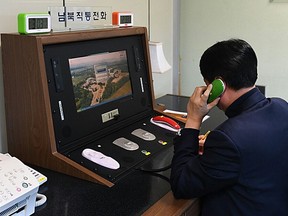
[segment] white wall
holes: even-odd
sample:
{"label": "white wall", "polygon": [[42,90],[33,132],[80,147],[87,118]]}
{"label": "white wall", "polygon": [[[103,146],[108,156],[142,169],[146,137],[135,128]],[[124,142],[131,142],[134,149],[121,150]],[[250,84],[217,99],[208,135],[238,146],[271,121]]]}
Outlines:
{"label": "white wall", "polygon": [[[151,36],[150,40],[152,41],[163,42],[163,49],[166,59],[173,68],[173,39],[174,41],[173,34],[173,0],[151,0],[151,21],[150,36]],[[172,87],[173,89],[172,80],[172,69],[162,74],[153,73],[154,84],[155,96],[157,98],[164,95],[168,93],[172,93]]]}
{"label": "white wall", "polygon": [[[173,40],[172,35],[172,18],[171,14],[172,6],[172,0],[151,0],[151,39],[154,41],[161,41],[164,45],[164,52],[168,60],[172,65],[172,44]],[[0,0],[0,33],[17,32],[17,14],[21,12],[47,12],[49,6],[62,6],[62,0],[43,0],[39,1],[31,0]],[[148,27],[148,0],[102,0],[66,0],[66,6],[92,6],[96,7],[99,6],[111,6],[111,11],[130,11],[134,13],[134,26],[144,26]],[[7,142],[5,120],[4,98],[3,87],[2,56],[0,50],[0,152],[7,152]],[[171,71],[169,71],[163,75],[153,74],[154,85],[155,89],[155,96],[158,97],[163,95],[172,91],[172,80]],[[161,14],[161,16],[157,15]]]}
{"label": "white wall", "polygon": [[181,34],[180,38],[181,44],[180,50],[181,54],[181,94],[190,96],[195,86],[204,84],[199,69],[199,61],[202,54],[206,49],[218,41],[234,38],[242,38],[251,44],[255,51],[258,57],[258,70],[259,76],[257,84],[266,86],[266,90],[267,96],[278,96],[288,100],[288,91],[284,89],[287,87],[288,73],[288,3],[270,3],[270,0],[201,0],[181,0]]}

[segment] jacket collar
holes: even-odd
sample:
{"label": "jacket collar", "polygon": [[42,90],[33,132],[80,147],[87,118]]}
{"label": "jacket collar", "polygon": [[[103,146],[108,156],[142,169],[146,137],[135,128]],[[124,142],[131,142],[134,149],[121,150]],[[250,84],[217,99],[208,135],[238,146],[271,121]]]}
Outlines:
{"label": "jacket collar", "polygon": [[254,109],[256,105],[260,101],[265,100],[266,98],[259,90],[256,86],[255,88],[254,88],[240,97],[236,100],[229,106],[225,112],[225,115],[229,118],[236,116],[247,110],[252,109]]}

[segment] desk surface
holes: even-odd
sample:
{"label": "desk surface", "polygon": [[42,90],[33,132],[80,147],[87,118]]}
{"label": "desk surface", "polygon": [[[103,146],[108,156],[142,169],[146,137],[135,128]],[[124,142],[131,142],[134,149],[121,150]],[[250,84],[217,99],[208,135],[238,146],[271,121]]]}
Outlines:
{"label": "desk surface", "polygon": [[[35,216],[67,215],[72,216],[76,216],[83,215],[87,216],[91,215],[104,216],[122,215],[129,216],[141,215],[145,213],[145,215],[181,215],[185,209],[178,208],[187,208],[197,202],[194,200],[175,200],[171,194],[169,180],[170,170],[154,173],[135,170],[128,175],[111,188],[98,184],[86,181],[49,170],[38,167],[31,166],[48,177],[48,181],[40,187],[39,193],[47,195],[47,202],[42,206],[36,208]],[[173,154],[173,146],[162,152],[143,166],[143,169],[156,169],[165,167],[170,164]],[[157,99],[157,103],[166,104],[168,109],[174,109],[175,102],[182,109],[186,105],[189,98],[169,95]],[[202,131],[211,130],[221,122],[225,119],[224,113],[217,109],[211,111],[210,117],[202,126]]]}

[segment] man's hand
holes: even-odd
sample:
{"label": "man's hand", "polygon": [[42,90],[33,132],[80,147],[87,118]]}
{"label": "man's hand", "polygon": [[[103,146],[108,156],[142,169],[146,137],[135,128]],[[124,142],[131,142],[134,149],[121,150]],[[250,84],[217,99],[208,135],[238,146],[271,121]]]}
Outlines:
{"label": "man's hand", "polygon": [[187,105],[187,120],[185,126],[185,128],[190,128],[197,129],[199,130],[203,119],[212,108],[217,105],[220,99],[220,98],[215,99],[214,101],[207,105],[207,101],[212,88],[212,86],[210,83],[207,88],[207,86],[196,87],[192,95],[189,100],[188,104]]}

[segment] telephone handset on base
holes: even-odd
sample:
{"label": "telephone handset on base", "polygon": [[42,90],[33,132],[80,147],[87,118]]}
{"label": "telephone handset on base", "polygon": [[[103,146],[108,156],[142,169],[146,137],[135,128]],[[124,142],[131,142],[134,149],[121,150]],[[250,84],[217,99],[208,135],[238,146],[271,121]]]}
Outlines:
{"label": "telephone handset on base", "polygon": [[150,121],[152,123],[158,126],[163,128],[174,132],[178,132],[179,128],[180,130],[180,125],[175,121],[171,118],[161,115],[162,116],[156,116],[151,118]]}
{"label": "telephone handset on base", "polygon": [[217,98],[221,96],[225,89],[225,85],[223,81],[220,79],[216,79],[211,83],[212,85],[213,86],[208,98],[207,103],[211,103],[213,101]]}

